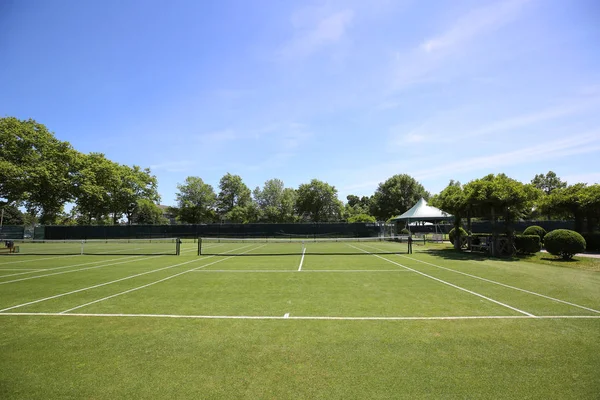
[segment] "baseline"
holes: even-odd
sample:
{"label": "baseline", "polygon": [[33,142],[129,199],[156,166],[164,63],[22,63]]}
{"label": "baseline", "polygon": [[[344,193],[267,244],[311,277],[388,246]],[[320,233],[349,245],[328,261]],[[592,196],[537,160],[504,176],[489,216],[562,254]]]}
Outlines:
{"label": "baseline", "polygon": [[356,317],[334,316],[267,316],[203,315],[154,314],[126,314],[122,313],[118,314],[100,313],[38,313],[14,312],[12,313],[1,313],[0,316],[31,316],[74,317],[101,317],[106,318],[110,317],[119,318],[163,318],[186,319],[210,319],[263,320],[324,320],[389,321],[440,320],[488,320],[503,319],[526,320],[561,319],[600,319],[600,316],[594,315],[572,315],[550,316],[501,315],[481,316],[438,316],[394,317]]}

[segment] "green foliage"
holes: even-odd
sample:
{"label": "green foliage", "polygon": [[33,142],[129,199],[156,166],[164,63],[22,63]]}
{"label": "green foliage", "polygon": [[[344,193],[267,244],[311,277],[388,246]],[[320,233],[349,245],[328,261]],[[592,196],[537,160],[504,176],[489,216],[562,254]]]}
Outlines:
{"label": "green foliage", "polygon": [[[458,231],[461,239],[461,243],[466,240],[466,239],[468,235],[467,231],[461,227],[459,227]],[[455,244],[456,242],[456,228],[454,228],[450,230],[449,235],[449,239],[451,243]]]}
{"label": "green foliage", "polygon": [[181,222],[194,224],[211,222],[215,220],[215,207],[217,199],[214,191],[211,185],[205,184],[201,178],[197,177],[187,177],[184,184],[178,184],[179,193],[175,194],[178,205],[178,218]]}
{"label": "green foliage", "polygon": [[523,235],[536,235],[540,238],[540,242],[544,243],[543,242],[544,238],[546,234],[547,233],[545,229],[541,227],[536,225],[533,225],[528,227],[524,230]]}
{"label": "green foliage", "polygon": [[401,235],[406,235],[410,234],[410,232],[407,228],[403,228],[400,232]]}
{"label": "green foliage", "polygon": [[266,180],[262,190],[258,187],[254,188],[253,195],[257,208],[257,212],[255,220],[263,222],[280,223],[295,221],[295,209],[296,193],[294,189],[290,188],[285,188],[283,181],[276,179]]}
{"label": "green foliage", "polygon": [[547,195],[551,193],[556,189],[566,188],[567,184],[566,182],[561,181],[553,171],[549,171],[546,175],[540,174],[536,175],[531,182],[532,185],[541,190]]}
{"label": "green foliage", "polygon": [[372,223],[376,222],[376,218],[372,216],[367,214],[357,214],[350,217],[348,217],[347,222],[350,223],[355,223],[359,222]]}
{"label": "green foliage", "polygon": [[371,214],[381,221],[385,221],[392,217],[402,214],[415,204],[421,197],[428,199],[430,195],[419,182],[409,175],[403,174],[393,176],[384,182],[380,183],[375,193],[372,198],[371,209]]}
{"label": "green foliage", "polygon": [[17,207],[0,203],[0,209],[3,209],[3,225],[24,225],[24,218],[23,214]]}
{"label": "green foliage", "polygon": [[297,196],[296,207],[298,214],[303,218],[315,222],[322,222],[337,221],[341,220],[343,205],[337,197],[337,191],[335,187],[314,178],[310,183],[300,185],[297,191]]}
{"label": "green foliage", "polygon": [[490,174],[481,179],[473,180],[464,186],[464,190],[467,204],[472,213],[471,216],[482,217],[486,218],[493,217],[493,218],[502,217],[505,222],[509,223],[531,212],[536,200],[541,196],[541,191],[530,184],[525,184],[510,178],[504,174]]}
{"label": "green foliage", "polygon": [[33,120],[19,120],[13,117],[0,118],[0,186],[0,198],[4,198],[10,203],[16,203],[23,204],[28,211],[32,213],[41,214],[40,222],[45,223],[52,221],[62,212],[63,205],[73,198],[71,176],[74,171],[74,161],[77,154],[68,142],[59,141],[45,126]]}
{"label": "green foliage", "polygon": [[163,209],[150,200],[146,199],[141,199],[137,201],[137,206],[132,216],[132,222],[137,224],[152,225],[168,224],[169,220],[163,216]]}
{"label": "green foliage", "polygon": [[586,242],[582,235],[574,231],[563,229],[558,229],[550,232],[545,236],[544,243],[546,249],[550,254],[561,257],[567,260],[572,258],[577,253],[585,251],[586,247]]}
{"label": "green foliage", "polygon": [[515,239],[514,243],[518,254],[533,254],[539,252],[541,248],[541,243],[540,236],[536,234],[525,234],[521,235],[515,235]]}
{"label": "green foliage", "polygon": [[600,233],[596,232],[597,233],[586,233],[582,234],[586,242],[586,251],[600,252]]}
{"label": "green foliage", "polygon": [[243,183],[242,178],[238,175],[233,175],[228,173],[222,177],[219,184],[220,191],[217,198],[217,211],[223,219],[232,222],[243,222],[247,221],[247,216],[246,211],[251,202],[252,202],[250,189]]}

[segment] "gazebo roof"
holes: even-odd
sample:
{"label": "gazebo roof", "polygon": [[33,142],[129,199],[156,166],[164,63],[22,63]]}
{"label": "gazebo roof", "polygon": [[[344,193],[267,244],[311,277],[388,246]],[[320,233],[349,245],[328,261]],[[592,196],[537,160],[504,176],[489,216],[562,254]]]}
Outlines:
{"label": "gazebo roof", "polygon": [[453,216],[435,207],[428,205],[424,198],[421,198],[414,206],[404,213],[391,219],[393,221],[401,220],[406,221],[428,221],[447,220],[453,218]]}

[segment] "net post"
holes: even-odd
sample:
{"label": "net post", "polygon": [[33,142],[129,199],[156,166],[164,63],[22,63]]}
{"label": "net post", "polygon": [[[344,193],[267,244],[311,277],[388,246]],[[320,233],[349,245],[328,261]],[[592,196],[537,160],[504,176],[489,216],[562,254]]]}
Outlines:
{"label": "net post", "polygon": [[202,238],[198,238],[198,245],[197,254],[199,257],[202,253]]}
{"label": "net post", "polygon": [[176,255],[179,256],[180,254],[180,248],[181,242],[180,238],[176,238]]}
{"label": "net post", "polygon": [[84,253],[84,240],[82,240],[81,243],[81,250],[80,255],[83,255]]}

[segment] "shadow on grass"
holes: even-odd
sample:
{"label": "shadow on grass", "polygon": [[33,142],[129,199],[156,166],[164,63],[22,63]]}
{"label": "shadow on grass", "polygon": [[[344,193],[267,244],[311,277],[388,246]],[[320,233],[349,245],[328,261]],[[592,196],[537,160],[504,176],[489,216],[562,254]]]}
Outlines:
{"label": "shadow on grass", "polygon": [[427,249],[421,250],[418,252],[449,260],[461,260],[484,261],[492,259],[498,261],[512,262],[526,260],[530,257],[535,257],[533,256],[503,257],[501,258],[491,257],[484,253],[477,252],[459,251],[452,248],[447,248],[445,249]]}

